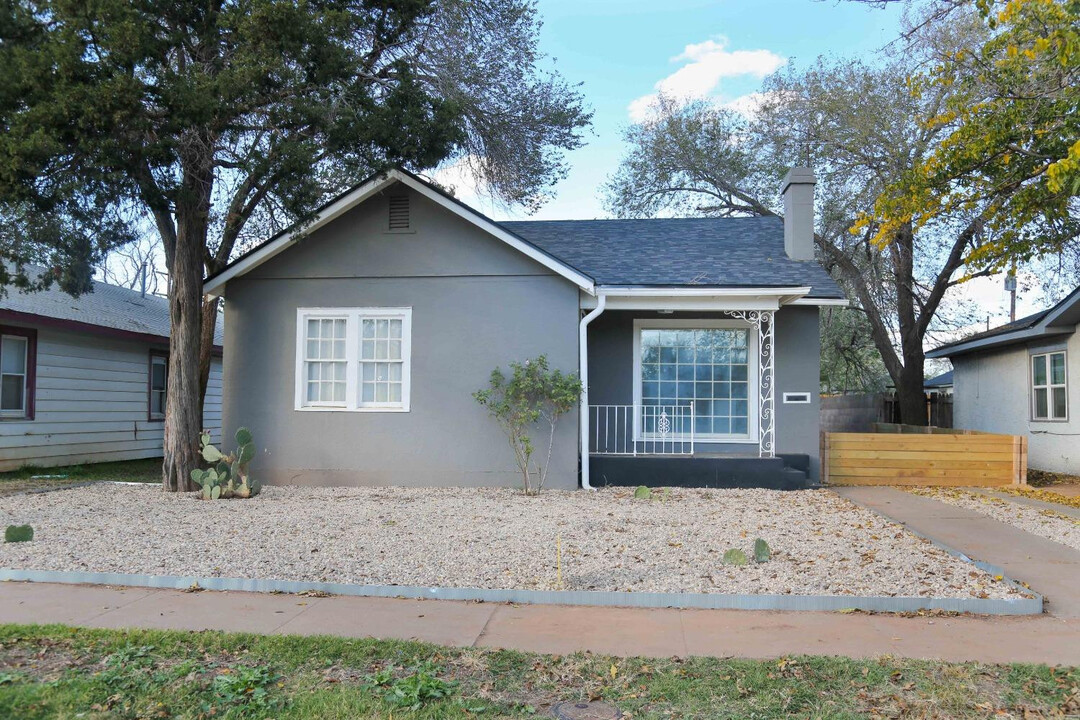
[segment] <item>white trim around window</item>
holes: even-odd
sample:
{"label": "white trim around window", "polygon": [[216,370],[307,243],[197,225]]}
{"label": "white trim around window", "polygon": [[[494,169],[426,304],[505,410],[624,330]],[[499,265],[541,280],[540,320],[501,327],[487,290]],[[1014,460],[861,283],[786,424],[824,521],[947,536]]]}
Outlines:
{"label": "white trim around window", "polygon": [[[759,401],[759,345],[756,328],[748,322],[730,319],[635,319],[633,325],[633,400],[636,409],[642,406],[642,330],[667,329],[698,330],[725,329],[738,329],[747,331],[747,398],[747,432],[734,434],[700,433],[695,432],[695,442],[712,443],[758,443],[759,427],[758,409]],[[646,439],[643,434],[635,411],[634,437],[637,442]]]}
{"label": "white trim around window", "polygon": [[300,411],[378,412],[408,412],[410,408],[411,362],[411,325],[412,309],[408,307],[364,307],[360,308],[299,308],[297,312],[294,409]]}
{"label": "white trim around window", "polygon": [[1050,421],[1059,422],[1068,421],[1068,402],[1067,353],[1064,349],[1030,355],[1031,417],[1033,421]]}

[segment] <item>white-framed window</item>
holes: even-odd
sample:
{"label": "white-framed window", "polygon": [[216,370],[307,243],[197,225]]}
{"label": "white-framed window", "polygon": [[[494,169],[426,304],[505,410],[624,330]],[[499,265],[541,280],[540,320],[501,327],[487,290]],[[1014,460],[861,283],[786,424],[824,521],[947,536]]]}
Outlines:
{"label": "white-framed window", "polygon": [[297,318],[296,409],[377,412],[409,411],[410,405],[411,347],[411,308],[300,308]]}
{"label": "white-framed window", "polygon": [[7,417],[23,418],[28,416],[28,390],[30,338],[24,335],[4,334],[0,336],[0,416]]}
{"label": "white-framed window", "polygon": [[652,408],[693,407],[695,439],[719,442],[757,442],[758,346],[756,331],[751,325],[735,320],[673,320],[634,320],[634,402],[642,417],[635,417],[635,438],[646,440],[654,430],[648,426]]}
{"label": "white-framed window", "polygon": [[150,351],[149,368],[148,391],[148,420],[163,420],[165,416],[167,389],[168,363],[168,354],[154,350]]}
{"label": "white-framed window", "polygon": [[1067,367],[1067,355],[1064,350],[1031,355],[1032,419],[1037,420],[1068,420]]}

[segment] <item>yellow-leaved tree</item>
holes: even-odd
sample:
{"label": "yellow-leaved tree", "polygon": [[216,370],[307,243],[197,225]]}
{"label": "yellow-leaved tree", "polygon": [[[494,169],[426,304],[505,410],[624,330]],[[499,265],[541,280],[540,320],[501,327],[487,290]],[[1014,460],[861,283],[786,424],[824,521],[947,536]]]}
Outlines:
{"label": "yellow-leaved tree", "polygon": [[921,120],[926,127],[945,131],[934,151],[916,163],[880,196],[872,212],[864,215],[860,227],[876,226],[875,240],[881,247],[889,244],[903,226],[921,227],[958,212],[976,214],[982,225],[979,241],[971,245],[963,260],[968,268],[999,270],[1008,265],[1057,252],[1078,234],[1076,198],[1080,192],[1080,0],[973,0],[991,31],[983,45],[941,55],[930,67],[909,77],[912,93],[919,95],[949,87],[939,108]]}

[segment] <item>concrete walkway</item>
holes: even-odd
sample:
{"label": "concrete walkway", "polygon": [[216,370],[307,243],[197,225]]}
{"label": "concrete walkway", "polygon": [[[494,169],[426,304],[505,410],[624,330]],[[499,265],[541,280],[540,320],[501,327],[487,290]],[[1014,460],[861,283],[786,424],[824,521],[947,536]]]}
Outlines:
{"label": "concrete walkway", "polygon": [[1080,553],[1064,545],[1031,534],[977,512],[888,487],[849,487],[835,489],[840,495],[891,518],[970,557],[1002,567],[1010,578],[1027,583],[1033,589],[1044,595],[1047,610],[1052,616],[1073,620],[1080,619]]}
{"label": "concrete walkway", "polygon": [[53,584],[0,582],[0,623],[60,623],[85,627],[239,631],[256,633],[416,639],[443,645],[501,648],[560,654],[586,650],[613,655],[663,657],[696,655],[770,658],[794,654],[837,655],[856,657],[895,656],[944,659],[949,661],[1022,662],[1080,665],[1080,620],[1050,617],[912,617],[838,613],[644,609],[492,604],[351,597],[308,598],[299,596],[232,592],[195,592]]}
{"label": "concrete walkway", "polygon": [[996,492],[993,488],[966,488],[977,494],[1016,504],[1030,507],[1040,510],[1048,510],[1080,521],[1080,509],[1058,503],[1049,502],[1025,496],[1000,492]]}

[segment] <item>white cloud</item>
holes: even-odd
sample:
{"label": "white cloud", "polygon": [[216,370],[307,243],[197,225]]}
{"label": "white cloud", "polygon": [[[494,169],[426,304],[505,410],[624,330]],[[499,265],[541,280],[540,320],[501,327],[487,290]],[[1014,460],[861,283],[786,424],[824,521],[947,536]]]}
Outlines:
{"label": "white cloud", "polygon": [[756,92],[738,97],[722,104],[723,107],[739,113],[749,118],[753,118],[756,114],[760,106],[761,102],[767,98],[768,94],[763,92]]}
{"label": "white cloud", "polygon": [[477,180],[469,164],[476,161],[473,156],[465,156],[442,164],[428,174],[430,178],[457,199],[482,213],[490,216],[498,209],[498,205],[487,190]]}
{"label": "white cloud", "polygon": [[659,93],[678,99],[689,99],[706,97],[718,90],[722,79],[745,76],[763,78],[786,64],[786,58],[764,49],[727,51],[728,40],[722,37],[686,46],[681,54],[674,57],[671,61],[685,63],[677,70],[654,85],[657,92],[637,98],[629,104],[628,111],[633,121],[640,122],[648,117]]}

